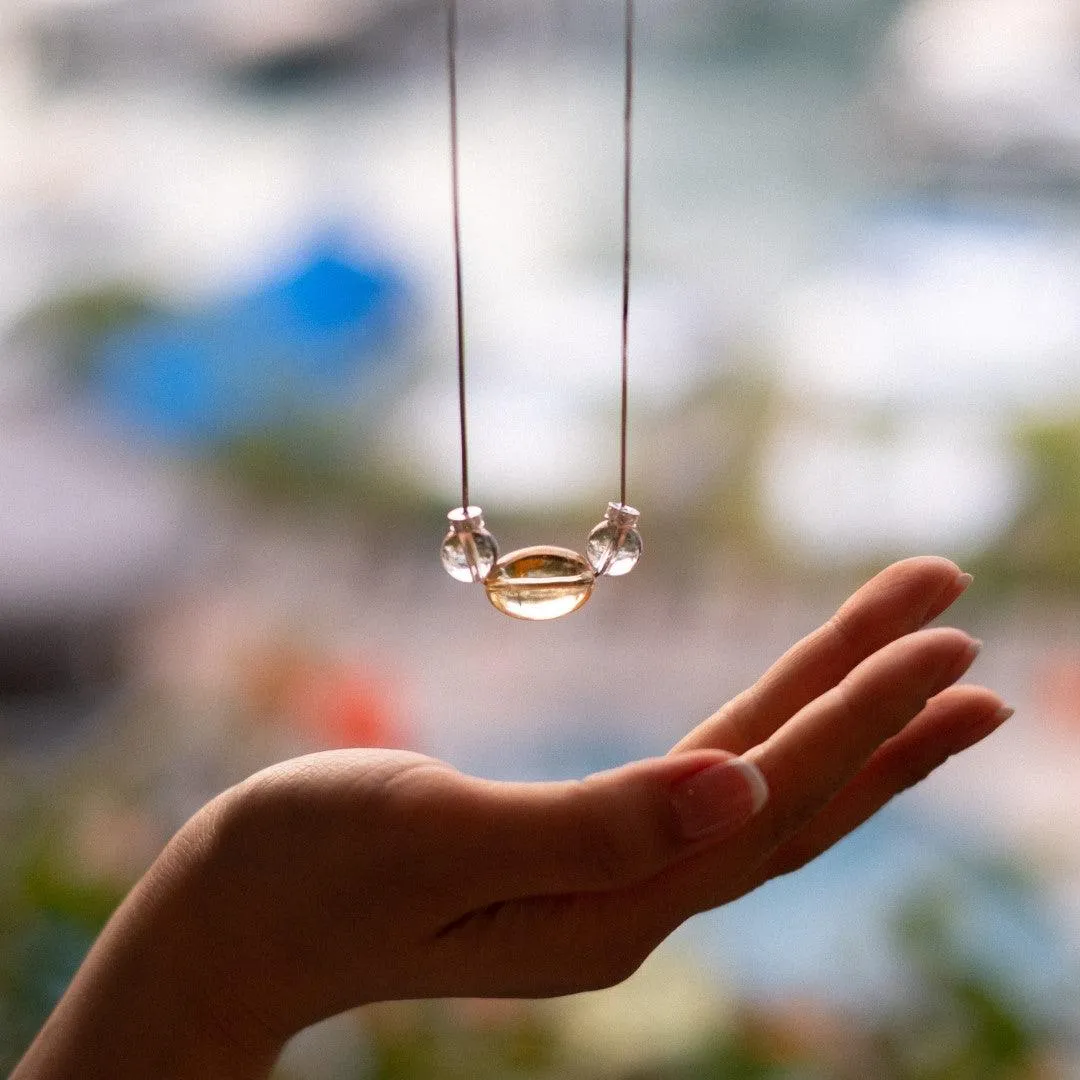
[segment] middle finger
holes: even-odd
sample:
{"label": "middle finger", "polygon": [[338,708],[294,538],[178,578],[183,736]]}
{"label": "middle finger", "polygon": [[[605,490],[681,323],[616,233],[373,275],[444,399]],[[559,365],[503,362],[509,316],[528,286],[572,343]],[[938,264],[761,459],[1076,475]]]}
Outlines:
{"label": "middle finger", "polygon": [[832,687],[869,656],[897,638],[912,633],[940,614],[960,596],[972,579],[946,558],[923,556],[894,563],[856,591],[826,623],[794,646],[750,688],[729,702],[678,743],[672,752],[696,749],[723,749],[740,755],[770,736],[790,717]]}

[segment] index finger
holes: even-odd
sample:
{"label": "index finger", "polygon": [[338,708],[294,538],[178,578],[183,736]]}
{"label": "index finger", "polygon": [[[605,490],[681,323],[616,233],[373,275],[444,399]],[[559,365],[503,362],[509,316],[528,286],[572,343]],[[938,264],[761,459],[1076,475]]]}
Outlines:
{"label": "index finger", "polygon": [[924,555],[894,563],[857,590],[825,624],[792,647],[751,687],[730,701],[681,740],[671,752],[711,748],[741,754],[769,737],[794,714],[838,683],[868,657],[892,641],[918,630],[943,612],[963,593],[972,579],[948,559]]}

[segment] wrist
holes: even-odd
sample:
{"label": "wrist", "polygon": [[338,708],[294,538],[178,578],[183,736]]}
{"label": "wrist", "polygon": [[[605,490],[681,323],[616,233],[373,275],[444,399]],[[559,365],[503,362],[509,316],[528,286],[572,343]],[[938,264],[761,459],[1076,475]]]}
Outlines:
{"label": "wrist", "polygon": [[235,989],[239,984],[203,920],[210,912],[204,896],[206,881],[206,852],[186,842],[183,830],[127,897],[104,930],[51,1017],[13,1075],[12,1080],[144,1080],[151,1075],[159,1080],[260,1080],[269,1074],[285,1040],[271,1035],[246,1009]]}
{"label": "wrist", "polygon": [[211,803],[174,838],[142,881],[151,939],[162,940],[164,948],[151,962],[150,980],[164,980],[172,987],[174,1014],[188,1025],[187,1031],[177,1031],[177,1061],[184,1060],[184,1069],[168,1077],[207,1077],[240,1080],[268,1076],[288,1036],[276,1033],[253,1009],[251,979],[246,977],[235,935],[244,910],[222,896],[222,876],[218,865],[220,840],[220,803]]}

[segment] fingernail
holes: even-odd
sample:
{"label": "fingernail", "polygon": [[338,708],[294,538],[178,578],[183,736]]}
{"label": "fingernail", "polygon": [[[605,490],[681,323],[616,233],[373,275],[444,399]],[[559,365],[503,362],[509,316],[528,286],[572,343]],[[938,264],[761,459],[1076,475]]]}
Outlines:
{"label": "fingernail", "polygon": [[768,798],[768,787],[764,776],[756,765],[742,758],[735,758],[701,770],[675,784],[672,790],[672,801],[683,835],[688,839],[727,834],[742,826],[763,807]]}
{"label": "fingernail", "polygon": [[944,659],[932,686],[932,693],[936,694],[952,685],[966,673],[978,655],[982,647],[982,643],[979,639],[969,638],[963,649],[953,655],[951,659]]}
{"label": "fingernail", "polygon": [[1014,714],[1015,710],[1011,707],[1003,705],[990,714],[984,714],[980,717],[972,720],[971,724],[963,738],[961,749],[966,748],[994,733],[1000,727]]}
{"label": "fingernail", "polygon": [[920,622],[920,627],[928,624],[956,601],[963,594],[973,581],[973,576],[969,573],[960,571],[945,587],[929,607]]}
{"label": "fingernail", "polygon": [[[1012,707],[1001,705],[992,713],[975,714],[966,729],[958,733],[960,738],[959,749],[964,749],[985,738],[993,733],[1013,715],[1015,711]],[[959,752],[954,749],[951,753]]]}

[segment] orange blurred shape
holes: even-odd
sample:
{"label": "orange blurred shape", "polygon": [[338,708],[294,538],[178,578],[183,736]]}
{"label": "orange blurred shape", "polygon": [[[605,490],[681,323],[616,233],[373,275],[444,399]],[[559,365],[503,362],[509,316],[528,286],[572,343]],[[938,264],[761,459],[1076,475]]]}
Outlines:
{"label": "orange blurred shape", "polygon": [[865,1051],[850,1018],[823,1002],[794,997],[782,1003],[746,1007],[741,1018],[742,1032],[763,1058],[773,1064],[796,1064],[807,1061],[838,1064],[857,1060]]}
{"label": "orange blurred shape", "polygon": [[241,692],[246,702],[257,713],[263,715],[279,715],[284,708],[291,706],[299,687],[305,686],[316,663],[310,650],[285,641],[276,641],[269,643],[260,643],[240,654],[239,677]]}
{"label": "orange blurred shape", "polygon": [[394,682],[385,672],[367,668],[357,663],[322,660],[295,668],[286,711],[299,725],[313,734],[323,746],[338,748],[359,746],[393,748],[404,748],[410,745],[398,704],[399,692]]}
{"label": "orange blurred shape", "polygon": [[1057,648],[1046,654],[1036,666],[1033,676],[1033,695],[1039,712],[1060,727],[1080,737],[1080,647]]}

